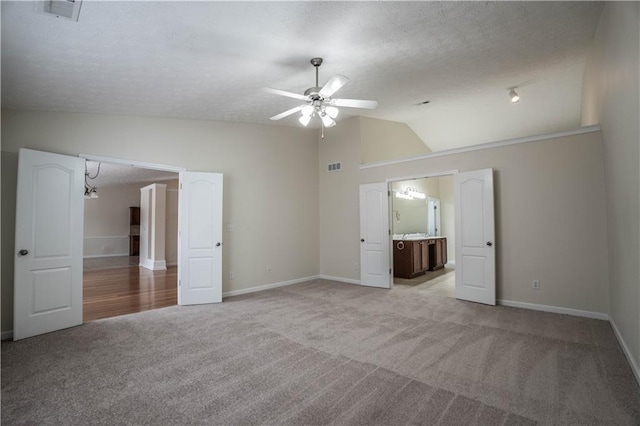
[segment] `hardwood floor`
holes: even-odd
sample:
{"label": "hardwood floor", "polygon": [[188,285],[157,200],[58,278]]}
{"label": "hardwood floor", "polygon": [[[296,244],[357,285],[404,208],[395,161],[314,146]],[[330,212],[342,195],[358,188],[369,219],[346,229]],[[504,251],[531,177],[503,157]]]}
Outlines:
{"label": "hardwood floor", "polygon": [[170,306],[177,305],[177,266],[170,267],[165,271],[152,271],[136,266],[125,266],[106,269],[85,270],[83,274],[83,318],[84,322]]}

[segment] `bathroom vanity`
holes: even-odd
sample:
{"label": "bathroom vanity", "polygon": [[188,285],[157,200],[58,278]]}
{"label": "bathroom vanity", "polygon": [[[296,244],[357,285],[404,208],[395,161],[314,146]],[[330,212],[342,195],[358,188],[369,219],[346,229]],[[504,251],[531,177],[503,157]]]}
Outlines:
{"label": "bathroom vanity", "polygon": [[419,238],[411,237],[413,238],[399,239],[393,239],[393,252],[394,276],[401,278],[411,278],[423,274],[427,271],[432,271],[443,268],[447,261],[447,242],[446,237],[429,237]]}

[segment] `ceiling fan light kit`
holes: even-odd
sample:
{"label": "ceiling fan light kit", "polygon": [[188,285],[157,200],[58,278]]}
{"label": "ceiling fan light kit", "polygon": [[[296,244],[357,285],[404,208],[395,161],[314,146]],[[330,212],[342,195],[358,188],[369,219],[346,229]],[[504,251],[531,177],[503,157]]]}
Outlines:
{"label": "ceiling fan light kit", "polygon": [[268,88],[264,89],[269,93],[292,98],[306,102],[305,104],[293,108],[270,118],[272,120],[279,120],[300,111],[301,115],[298,120],[303,126],[307,126],[313,117],[320,117],[322,129],[335,126],[335,119],[339,114],[339,107],[374,109],[377,107],[377,101],[368,100],[346,99],[340,99],[332,98],[333,94],[343,87],[349,80],[346,76],[337,74],[330,78],[324,86],[320,87],[318,80],[318,69],[323,62],[323,58],[313,58],[310,62],[315,67],[316,73],[316,77],[315,86],[308,89],[302,95],[278,89]]}

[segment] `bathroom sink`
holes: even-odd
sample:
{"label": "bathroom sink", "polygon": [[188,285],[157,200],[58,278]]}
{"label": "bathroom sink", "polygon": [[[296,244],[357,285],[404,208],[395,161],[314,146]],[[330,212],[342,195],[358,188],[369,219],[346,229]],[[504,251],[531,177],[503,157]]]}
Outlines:
{"label": "bathroom sink", "polygon": [[411,234],[405,234],[407,235],[399,234],[394,234],[393,237],[394,240],[420,240],[425,239],[427,238],[425,234],[415,233]]}

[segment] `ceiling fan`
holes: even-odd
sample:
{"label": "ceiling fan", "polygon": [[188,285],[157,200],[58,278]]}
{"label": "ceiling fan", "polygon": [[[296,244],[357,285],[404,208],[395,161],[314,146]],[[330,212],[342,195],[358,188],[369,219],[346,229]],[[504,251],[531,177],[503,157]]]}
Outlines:
{"label": "ceiling fan", "polygon": [[334,120],[338,115],[339,111],[338,107],[373,109],[377,108],[377,101],[370,100],[342,99],[332,98],[332,96],[350,80],[347,77],[339,74],[333,76],[323,87],[319,87],[318,78],[318,69],[323,62],[323,58],[313,58],[310,62],[315,67],[316,73],[316,85],[306,90],[303,95],[273,88],[265,88],[267,92],[304,101],[304,104],[298,106],[269,118],[272,120],[279,120],[300,111],[299,122],[305,126],[307,126],[313,116],[317,116],[321,119],[323,127],[331,127],[336,124]]}

